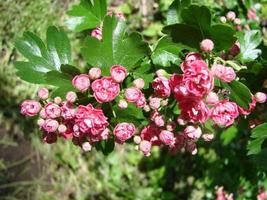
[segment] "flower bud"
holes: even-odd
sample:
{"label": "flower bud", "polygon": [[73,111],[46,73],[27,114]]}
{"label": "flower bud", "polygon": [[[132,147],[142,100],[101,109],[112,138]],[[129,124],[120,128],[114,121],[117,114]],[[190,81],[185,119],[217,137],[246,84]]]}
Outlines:
{"label": "flower bud", "polygon": [[179,117],[177,119],[177,123],[182,126],[187,124],[187,122],[183,119]]}
{"label": "flower bud", "polygon": [[236,25],[240,25],[241,23],[241,19],[240,18],[236,18],[235,17],[234,22]]}
{"label": "flower bud", "polygon": [[194,140],[195,140],[199,139],[202,133],[201,129],[199,128],[201,127],[187,126],[185,130],[184,131],[185,136],[187,136],[187,138]]}
{"label": "flower bud", "polygon": [[160,132],[159,137],[162,143],[169,146],[174,146],[175,141],[174,134],[172,132],[165,130],[164,130]]}
{"label": "flower bud", "polygon": [[165,99],[161,101],[161,105],[163,106],[167,106],[168,104],[168,99]]}
{"label": "flower bud", "polygon": [[49,92],[47,88],[41,88],[38,92],[38,97],[43,100],[46,100],[49,96]]}
{"label": "flower bud", "polygon": [[46,109],[42,109],[39,114],[39,115],[42,119],[46,119],[47,117],[45,110]]}
{"label": "flower bud", "polygon": [[226,15],[227,19],[230,21],[235,21],[233,20],[237,17],[236,16],[235,12],[231,11],[229,11]]}
{"label": "flower bud", "polygon": [[140,89],[144,88],[145,84],[144,80],[141,78],[137,78],[139,79],[134,80],[134,82],[133,82],[135,87],[139,88]]}
{"label": "flower bud", "polygon": [[62,102],[62,99],[59,97],[55,97],[54,99],[54,103],[58,105]]}
{"label": "flower bud", "polygon": [[213,50],[214,46],[214,44],[212,40],[208,39],[204,39],[200,44],[200,49],[204,52],[211,52]]}
{"label": "flower bud", "polygon": [[112,79],[118,83],[122,83],[126,77],[127,76],[127,72],[125,67],[118,65],[113,65],[110,70],[110,72]]}
{"label": "flower bud", "polygon": [[145,156],[150,156],[150,153],[152,146],[151,142],[144,140],[142,141],[141,142],[139,146],[140,151],[142,151],[143,152]]}
{"label": "flower bud", "polygon": [[86,152],[91,151],[92,147],[90,143],[88,142],[84,142],[82,145],[82,149]]}
{"label": "flower bud", "polygon": [[165,77],[169,74],[165,71],[166,70],[160,69],[156,71],[156,75],[159,77],[163,77],[161,76]]}
{"label": "flower bud", "polygon": [[265,103],[267,98],[267,95],[266,94],[261,92],[257,92],[255,95],[256,101],[259,103]]}
{"label": "flower bud", "polygon": [[94,67],[90,69],[89,72],[89,77],[91,80],[95,80],[101,77],[101,69],[96,67]]}
{"label": "flower bud", "polygon": [[59,124],[56,120],[48,119],[46,121],[45,119],[44,125],[42,127],[45,131],[50,133],[55,132],[58,128]]}
{"label": "flower bud", "polygon": [[72,81],[72,85],[78,90],[81,92],[84,92],[88,90],[90,86],[90,82],[89,77],[87,74],[79,74],[81,75],[76,75],[73,79]]}
{"label": "flower bud", "polygon": [[74,103],[76,101],[77,97],[76,93],[71,91],[66,94],[66,98],[67,102],[72,103]]}
{"label": "flower bud", "polygon": [[160,103],[161,99],[156,97],[150,97],[149,100],[149,105],[151,109],[156,110],[160,107]]}
{"label": "flower bud", "polygon": [[206,133],[202,135],[203,140],[207,142],[209,142],[214,139],[214,134]]}
{"label": "flower bud", "polygon": [[67,127],[63,124],[60,124],[58,127],[58,132],[62,134],[66,132],[67,131]]}
{"label": "flower bud", "polygon": [[128,104],[126,100],[122,99],[119,101],[118,107],[121,109],[126,109],[128,106]]}
{"label": "flower bud", "polygon": [[223,17],[220,17],[220,20],[222,23],[226,23],[227,20],[225,16],[221,16]]}
{"label": "flower bud", "polygon": [[196,155],[198,151],[197,148],[196,144],[194,143],[187,143],[186,148],[186,150],[190,152],[192,155]]}
{"label": "flower bud", "polygon": [[139,136],[134,136],[134,138],[133,139],[135,144],[140,144],[141,142],[141,137]]}
{"label": "flower bud", "polygon": [[159,115],[155,117],[154,122],[156,125],[156,126],[161,127],[163,127],[165,123],[164,120],[163,116]]}
{"label": "flower bud", "polygon": [[96,27],[98,28],[92,30],[91,35],[93,37],[99,40],[102,40],[102,29],[100,27]]}
{"label": "flower bud", "polygon": [[169,131],[175,131],[173,130],[177,127],[176,126],[175,122],[171,122],[166,125],[166,129]]}
{"label": "flower bud", "polygon": [[145,112],[149,112],[150,110],[150,109],[149,105],[145,105],[143,108]]}
{"label": "flower bud", "polygon": [[41,118],[39,119],[38,119],[37,123],[40,128],[44,125],[45,121],[45,120]]}

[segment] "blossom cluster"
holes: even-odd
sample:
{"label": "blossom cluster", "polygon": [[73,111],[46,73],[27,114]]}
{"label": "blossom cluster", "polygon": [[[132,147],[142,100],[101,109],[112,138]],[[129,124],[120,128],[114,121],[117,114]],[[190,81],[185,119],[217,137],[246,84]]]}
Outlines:
{"label": "blossom cluster", "polygon": [[[111,66],[110,71],[110,76],[102,76],[101,68],[95,67],[91,68],[87,74],[80,74],[75,76],[71,81],[74,89],[66,94],[64,99],[57,97],[51,100],[48,89],[42,87],[38,93],[39,100],[25,100],[21,105],[21,113],[26,116],[39,116],[37,123],[43,132],[43,140],[48,143],[52,143],[56,142],[58,137],[72,140],[74,144],[82,147],[85,151],[89,151],[98,142],[114,138],[116,143],[122,144],[131,139],[136,145],[137,149],[141,151],[145,156],[149,156],[153,146],[165,146],[173,153],[184,149],[194,154],[198,153],[196,143],[201,138],[205,141],[209,141],[213,139],[213,135],[205,130],[205,124],[209,121],[215,126],[226,127],[231,126],[240,115],[247,115],[251,113],[255,107],[257,102],[263,104],[266,100],[266,94],[259,92],[251,96],[251,101],[249,109],[245,109],[229,99],[227,92],[217,87],[215,82],[232,83],[237,77],[236,72],[232,67],[216,61],[212,64],[203,58],[203,55],[209,54],[213,51],[214,45],[211,40],[206,39],[201,42],[200,47],[202,53],[189,52],[180,66],[180,73],[169,74],[165,71],[161,69],[156,71],[156,75],[151,84],[152,90],[144,90],[145,82],[142,78],[136,78],[130,86],[125,87],[124,81],[129,74],[126,66],[116,65]],[[142,127],[138,124],[126,122],[116,122],[116,114],[113,108],[114,104],[121,110],[128,108],[129,104],[133,104],[137,109],[141,109],[148,117],[146,125]],[[179,116],[174,120],[174,114],[170,116],[166,114],[166,110],[173,106],[177,106],[180,112]],[[79,100],[79,94],[86,94],[90,103],[82,104]],[[110,109],[106,109],[105,105],[109,105]],[[116,123],[111,122],[114,117]]]}

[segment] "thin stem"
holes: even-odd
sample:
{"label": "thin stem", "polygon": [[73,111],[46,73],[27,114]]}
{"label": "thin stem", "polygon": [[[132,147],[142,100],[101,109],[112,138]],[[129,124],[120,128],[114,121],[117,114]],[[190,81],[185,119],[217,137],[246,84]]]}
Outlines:
{"label": "thin stem", "polygon": [[115,112],[112,107],[112,104],[109,102],[110,109],[112,110],[112,113],[115,118],[117,117]]}

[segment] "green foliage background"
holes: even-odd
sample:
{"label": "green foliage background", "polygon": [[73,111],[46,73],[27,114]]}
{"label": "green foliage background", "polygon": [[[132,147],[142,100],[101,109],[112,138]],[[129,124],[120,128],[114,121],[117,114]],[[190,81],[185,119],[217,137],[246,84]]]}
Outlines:
{"label": "green foliage background", "polygon": [[[0,40],[1,44],[0,65],[0,199],[31,199],[42,200],[73,199],[77,200],[96,199],[109,199],[113,200],[122,199],[137,200],[164,199],[168,200],[177,199],[214,199],[215,186],[225,186],[226,190],[235,194],[236,199],[254,199],[260,186],[267,186],[266,171],[266,163],[265,154],[253,157],[246,157],[246,147],[249,136],[246,124],[240,128],[232,127],[224,131],[219,131],[214,142],[199,148],[198,156],[192,156],[188,154],[181,154],[175,157],[167,154],[164,150],[155,149],[151,157],[145,158],[131,146],[118,147],[113,153],[106,157],[99,152],[84,153],[79,149],[68,142],[60,141],[54,145],[43,144],[33,122],[20,116],[18,106],[23,99],[33,97],[37,90],[36,86],[20,81],[15,74],[14,61],[21,60],[13,46],[15,37],[20,36],[24,30],[31,30],[44,38],[46,30],[49,25],[64,25],[64,21],[68,8],[78,1],[64,0],[5,0],[0,0]],[[120,5],[116,9],[122,11],[128,15],[130,28],[140,30],[151,44],[162,35],[160,31],[166,19],[166,12],[172,0],[159,0],[147,5],[148,16],[142,16],[140,9],[140,1],[136,0],[116,1],[110,1],[111,6]],[[69,33],[74,52],[79,52],[80,44],[76,38],[83,38],[85,33],[75,34]],[[217,11],[222,6],[221,1],[210,0],[200,1],[195,0],[196,3],[206,5]],[[236,1],[224,1],[226,11],[236,6]],[[73,57],[77,65],[81,64],[79,53],[74,53]]]}

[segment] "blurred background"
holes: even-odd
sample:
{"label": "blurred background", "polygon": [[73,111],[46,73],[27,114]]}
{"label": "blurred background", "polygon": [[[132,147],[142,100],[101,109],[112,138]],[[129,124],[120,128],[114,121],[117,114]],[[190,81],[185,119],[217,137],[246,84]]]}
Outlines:
{"label": "blurred background", "polygon": [[[70,199],[79,200],[110,200],[125,199],[129,200],[186,199],[198,200],[203,199],[215,199],[215,187],[222,186],[230,193],[234,193],[235,199],[256,199],[259,188],[267,188],[266,170],[267,166],[267,158],[262,155],[248,158],[246,147],[249,136],[246,123],[239,127],[231,127],[223,132],[219,130],[216,138],[212,143],[200,146],[198,155],[194,156],[183,153],[174,156],[170,155],[164,150],[155,149],[151,157],[146,158],[137,151],[134,146],[126,145],[122,148],[118,147],[113,153],[106,157],[100,152],[94,150],[89,153],[84,153],[70,142],[60,141],[53,145],[43,144],[40,134],[32,120],[22,117],[19,112],[19,105],[25,98],[33,98],[38,88],[34,85],[27,84],[16,77],[13,62],[21,58],[13,47],[14,38],[22,35],[23,31],[28,30],[35,32],[43,38],[49,25],[63,26],[68,8],[79,1],[77,0],[0,0],[0,130],[0,200],[7,200],[25,199],[44,200]],[[129,29],[141,31],[149,43],[155,42],[161,35],[161,29],[166,20],[166,11],[173,0],[109,0],[110,7],[118,11],[122,11],[129,20]],[[219,12],[226,12],[232,9],[236,9],[237,1],[229,0],[195,0],[196,3],[206,5]],[[76,65],[84,65],[78,50],[82,39],[87,33],[76,34],[68,32],[73,49]],[[263,2],[260,17],[260,25],[264,31],[267,18],[267,4]]]}

